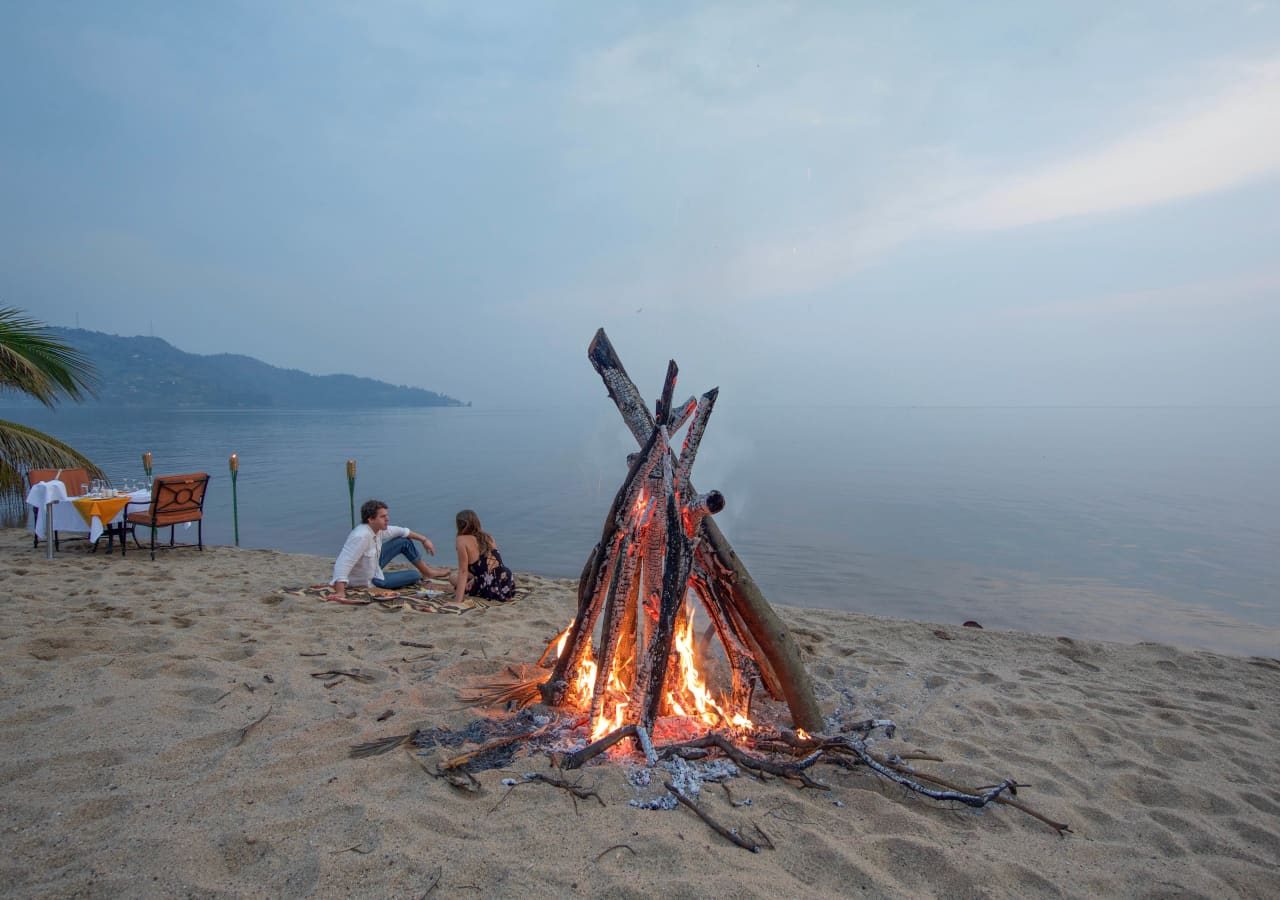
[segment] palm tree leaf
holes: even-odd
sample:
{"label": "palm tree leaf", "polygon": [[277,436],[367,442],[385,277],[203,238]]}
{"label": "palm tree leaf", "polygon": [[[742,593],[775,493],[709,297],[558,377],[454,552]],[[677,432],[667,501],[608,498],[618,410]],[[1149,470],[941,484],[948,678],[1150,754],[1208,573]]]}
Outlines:
{"label": "palm tree leaf", "polygon": [[52,406],[61,398],[80,401],[93,394],[96,372],[90,360],[76,349],[50,336],[45,332],[43,324],[14,308],[0,308],[0,387],[28,394],[47,406]]}
{"label": "palm tree leaf", "polygon": [[25,495],[25,473],[29,468],[52,467],[84,467],[93,478],[106,478],[105,473],[89,459],[69,445],[34,428],[6,420],[0,420],[0,504],[8,519],[14,512],[21,511]]}

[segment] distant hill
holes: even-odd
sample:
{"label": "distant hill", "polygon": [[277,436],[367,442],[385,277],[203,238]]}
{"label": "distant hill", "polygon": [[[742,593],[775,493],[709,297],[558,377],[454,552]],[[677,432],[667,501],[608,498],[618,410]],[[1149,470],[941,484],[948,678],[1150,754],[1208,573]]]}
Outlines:
{"label": "distant hill", "polygon": [[[201,355],[182,352],[159,337],[122,337],[88,330],[53,327],[48,331],[88,356],[98,371],[97,401],[87,401],[106,406],[164,408],[370,408],[468,405],[432,391],[348,375],[313,375],[301,371],[276,367],[251,357],[231,354]],[[0,402],[26,404],[14,395],[5,395]]]}

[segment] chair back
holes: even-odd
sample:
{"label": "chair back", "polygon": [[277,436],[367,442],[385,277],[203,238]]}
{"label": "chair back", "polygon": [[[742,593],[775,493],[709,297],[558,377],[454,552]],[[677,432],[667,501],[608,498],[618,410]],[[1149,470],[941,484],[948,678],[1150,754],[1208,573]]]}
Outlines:
{"label": "chair back", "polygon": [[150,506],[142,515],[154,526],[191,522],[202,519],[202,509],[209,477],[208,472],[175,475],[157,476],[153,482]]}
{"label": "chair back", "polygon": [[85,468],[66,468],[62,469],[48,468],[32,468],[27,471],[28,489],[38,483],[56,480],[61,481],[66,487],[68,496],[75,497],[80,495],[82,486],[86,488],[92,483]]}

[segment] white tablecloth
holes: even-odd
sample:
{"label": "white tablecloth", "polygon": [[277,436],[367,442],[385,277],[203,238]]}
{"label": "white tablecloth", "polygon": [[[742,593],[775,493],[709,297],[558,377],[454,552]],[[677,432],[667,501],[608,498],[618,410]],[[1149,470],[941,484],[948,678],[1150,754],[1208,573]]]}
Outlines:
{"label": "white tablecloth", "polygon": [[150,503],[151,492],[145,489],[133,492],[130,496],[129,505],[123,508],[108,523],[103,523],[98,516],[93,517],[92,523],[87,525],[78,509],[70,502],[62,481],[39,482],[32,487],[27,497],[27,503],[42,510],[38,527],[33,524],[33,529],[42,539],[45,533],[45,523],[43,519],[46,504],[53,501],[52,522],[54,531],[79,532],[89,531],[91,541],[96,541],[108,525],[121,522],[128,511],[136,511]]}

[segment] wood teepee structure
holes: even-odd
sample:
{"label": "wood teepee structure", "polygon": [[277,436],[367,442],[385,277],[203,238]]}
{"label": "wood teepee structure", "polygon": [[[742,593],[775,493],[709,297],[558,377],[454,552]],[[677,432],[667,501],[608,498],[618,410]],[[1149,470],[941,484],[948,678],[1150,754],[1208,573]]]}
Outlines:
{"label": "wood teepee structure", "polygon": [[[591,342],[587,354],[641,450],[630,458],[629,471],[606,517],[602,536],[590,555],[579,582],[577,613],[558,652],[551,675],[540,687],[543,700],[552,705],[564,704],[584,665],[592,676],[589,703],[593,723],[605,716],[616,728],[630,723],[649,731],[658,717],[678,705],[672,692],[680,663],[673,648],[683,630],[689,631],[687,596],[691,590],[708,615],[731,668],[733,681],[730,708],[746,716],[757,682],[776,700],[786,701],[796,727],[820,733],[824,723],[798,649],[712,517],[725,503],[718,491],[698,495],[688,478],[719,389],[673,407],[677,365],[670,361],[659,402],[651,413],[602,328]],[[688,422],[688,430],[678,455],[670,445],[672,435]],[[594,648],[592,638],[599,620],[599,646]]]}

